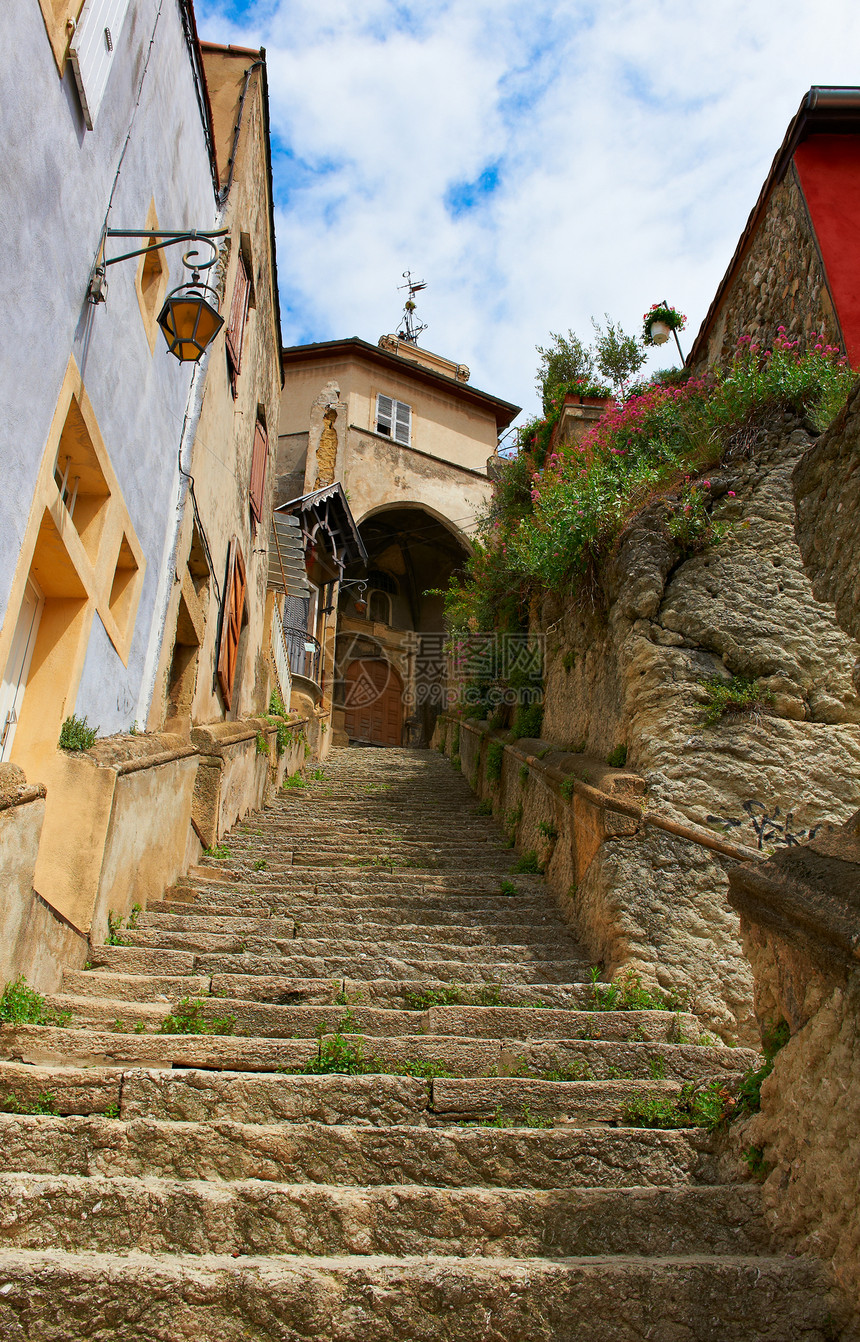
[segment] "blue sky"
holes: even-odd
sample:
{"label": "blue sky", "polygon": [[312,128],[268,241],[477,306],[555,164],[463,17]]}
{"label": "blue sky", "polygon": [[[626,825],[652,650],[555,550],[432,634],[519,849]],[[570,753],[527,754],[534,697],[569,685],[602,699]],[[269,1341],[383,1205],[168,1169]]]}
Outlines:
{"label": "blue sky", "polygon": [[429,327],[421,343],[471,367],[474,383],[534,410],[535,349],[554,330],[590,335],[590,317],[607,313],[633,331],[652,302],[665,298],[688,314],[688,345],[708,307],[790,119],[810,84],[860,83],[860,9],[853,0],[676,0],[287,0],[197,0],[198,27],[204,38],[267,49],[272,117],[279,268],[285,344],[355,335],[372,340],[397,327],[403,296],[396,291],[406,268],[429,283],[418,312]]}

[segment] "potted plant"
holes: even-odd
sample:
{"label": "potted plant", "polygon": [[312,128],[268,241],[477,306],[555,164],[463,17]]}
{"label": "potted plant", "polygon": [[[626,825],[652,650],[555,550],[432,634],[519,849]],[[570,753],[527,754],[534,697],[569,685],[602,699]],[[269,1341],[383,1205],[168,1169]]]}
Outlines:
{"label": "potted plant", "polygon": [[574,403],[578,402],[584,405],[604,407],[612,398],[612,390],[607,384],[587,378],[578,378],[566,386],[564,399],[566,403]]}
{"label": "potted plant", "polygon": [[667,342],[672,333],[683,329],[686,324],[686,316],[664,302],[653,304],[643,317],[643,340],[646,345],[661,345]]}

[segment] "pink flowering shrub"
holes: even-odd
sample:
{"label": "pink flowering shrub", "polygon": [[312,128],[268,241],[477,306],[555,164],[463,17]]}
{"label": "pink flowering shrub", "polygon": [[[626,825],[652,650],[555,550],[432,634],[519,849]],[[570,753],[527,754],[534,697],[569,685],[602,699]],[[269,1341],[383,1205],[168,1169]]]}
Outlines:
{"label": "pink flowering shrub", "polygon": [[777,412],[791,409],[822,429],[842,406],[854,376],[838,349],[813,338],[805,355],[781,327],[771,350],[762,350],[748,336],[741,339],[731,364],[675,385],[655,382],[641,386],[621,405],[610,407],[582,442],[549,452],[550,425],[546,418],[523,430],[520,455],[506,467],[481,529],[479,548],[467,567],[466,579],[449,592],[447,613],[454,626],[486,629],[506,627],[499,618],[525,620],[530,596],[541,588],[570,589],[601,565],[629,520],[655,496],[668,495],[667,529],[682,549],[701,548],[719,538],[724,524],[712,516],[714,506],[700,476],[719,463],[737,430],[769,422]]}

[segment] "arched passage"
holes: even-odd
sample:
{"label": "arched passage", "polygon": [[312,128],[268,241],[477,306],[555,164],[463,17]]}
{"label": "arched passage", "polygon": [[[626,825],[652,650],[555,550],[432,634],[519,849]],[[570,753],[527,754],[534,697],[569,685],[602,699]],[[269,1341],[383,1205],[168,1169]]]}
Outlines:
{"label": "arched passage", "polygon": [[[458,522],[445,519],[421,505],[406,505],[377,508],[357,525],[368,556],[367,565],[354,565],[346,572],[340,593],[335,703],[341,709],[340,740],[368,739],[357,734],[358,720],[346,703],[351,684],[348,668],[359,663],[385,664],[393,670],[402,685],[400,735],[403,744],[427,745],[442,704],[445,679],[443,593],[453,572],[461,568],[469,553],[468,534],[459,531]],[[464,525],[472,526],[471,518],[462,518]],[[386,713],[393,712],[387,699]]]}

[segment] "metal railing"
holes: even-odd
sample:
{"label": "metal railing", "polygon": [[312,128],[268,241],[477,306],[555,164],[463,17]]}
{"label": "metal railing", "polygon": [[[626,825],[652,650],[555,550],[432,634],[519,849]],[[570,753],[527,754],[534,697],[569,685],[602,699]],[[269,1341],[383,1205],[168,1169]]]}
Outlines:
{"label": "metal railing", "polygon": [[289,711],[291,691],[291,674],[289,656],[285,640],[283,627],[277,605],[275,605],[272,612],[271,633],[271,645],[277,680],[283,704]]}
{"label": "metal railing", "polygon": [[283,629],[285,645],[290,669],[293,675],[300,675],[319,685],[321,658],[322,649],[319,641],[302,629],[284,625]]}

